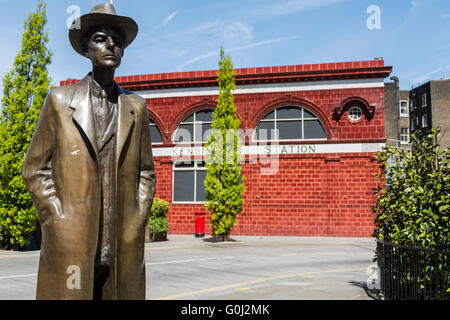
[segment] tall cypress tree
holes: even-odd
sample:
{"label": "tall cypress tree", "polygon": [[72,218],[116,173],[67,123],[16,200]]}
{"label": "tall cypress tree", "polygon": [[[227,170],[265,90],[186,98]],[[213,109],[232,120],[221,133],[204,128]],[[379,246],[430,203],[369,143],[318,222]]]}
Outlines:
{"label": "tall cypress tree", "polygon": [[222,236],[224,241],[228,236],[236,223],[236,216],[242,211],[243,203],[243,194],[245,189],[243,183],[241,159],[240,149],[241,145],[239,132],[240,120],[237,116],[234,103],[233,92],[235,88],[233,65],[230,56],[225,56],[223,48],[221,48],[219,65],[220,69],[218,74],[219,94],[215,111],[213,112],[212,133],[205,146],[207,154],[206,163],[207,175],[205,181],[206,196],[208,201],[205,205],[208,210],[211,211],[211,226],[215,236]]}
{"label": "tall cypress tree", "polygon": [[47,21],[45,4],[39,0],[37,10],[29,15],[24,24],[24,32],[22,40],[22,47],[15,59],[13,69],[3,77],[3,97],[1,101],[0,125],[0,227],[3,234],[3,244],[19,247],[23,247],[29,242],[30,234],[35,228],[37,216],[30,197],[22,180],[21,173],[26,151],[31,140],[41,108],[51,86],[47,66],[51,61],[52,53],[46,46],[49,37],[45,29]]}

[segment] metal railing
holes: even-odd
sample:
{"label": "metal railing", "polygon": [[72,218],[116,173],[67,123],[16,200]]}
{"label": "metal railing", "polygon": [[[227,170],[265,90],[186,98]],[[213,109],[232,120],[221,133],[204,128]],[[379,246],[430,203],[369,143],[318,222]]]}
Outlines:
{"label": "metal railing", "polygon": [[450,251],[442,251],[408,246],[377,240],[377,258],[380,275],[380,281],[381,291],[386,300],[446,300],[450,299]]}

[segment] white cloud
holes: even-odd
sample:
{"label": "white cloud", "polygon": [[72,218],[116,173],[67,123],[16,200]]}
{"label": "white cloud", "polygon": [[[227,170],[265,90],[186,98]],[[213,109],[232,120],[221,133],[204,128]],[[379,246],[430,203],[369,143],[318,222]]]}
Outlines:
{"label": "white cloud", "polygon": [[160,28],[163,28],[165,26],[176,16],[178,12],[176,11],[174,11],[168,16],[159,24],[152,29],[155,30]]}
{"label": "white cloud", "polygon": [[[233,52],[242,50],[249,49],[274,43],[296,39],[298,37],[292,36],[290,37],[283,37],[266,40],[261,41],[247,44],[247,45],[236,47],[226,50],[227,54],[229,52]],[[215,56],[219,57],[219,53],[218,50],[214,50],[216,51],[211,51],[201,55],[197,56],[182,64],[177,67],[178,71],[182,71],[184,67],[185,67],[194,63],[200,60]]]}
{"label": "white cloud", "polygon": [[253,27],[248,24],[244,22],[235,22],[226,26],[223,30],[223,34],[222,38],[223,38],[225,43],[231,43],[240,42],[249,43],[253,41]]}
{"label": "white cloud", "polygon": [[423,82],[430,79],[433,75],[445,70],[450,69],[450,65],[446,65],[438,68],[432,71],[425,74],[419,76],[413,79],[412,79],[411,83],[414,84],[422,83]]}
{"label": "white cloud", "polygon": [[327,7],[347,0],[288,0],[290,1],[275,2],[275,4],[260,9],[256,9],[253,13],[253,15],[263,18],[274,16],[283,16],[314,9],[319,8]]}

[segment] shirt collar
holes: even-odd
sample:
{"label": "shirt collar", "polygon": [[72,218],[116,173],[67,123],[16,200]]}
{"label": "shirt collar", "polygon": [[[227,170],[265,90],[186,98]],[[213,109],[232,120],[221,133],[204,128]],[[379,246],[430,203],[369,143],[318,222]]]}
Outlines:
{"label": "shirt collar", "polygon": [[[90,80],[91,87],[91,91],[94,96],[98,97],[102,97],[102,93],[103,89],[93,78],[91,75],[91,82]],[[115,98],[117,96],[117,92],[116,87],[113,82],[113,97],[109,97],[111,98]]]}

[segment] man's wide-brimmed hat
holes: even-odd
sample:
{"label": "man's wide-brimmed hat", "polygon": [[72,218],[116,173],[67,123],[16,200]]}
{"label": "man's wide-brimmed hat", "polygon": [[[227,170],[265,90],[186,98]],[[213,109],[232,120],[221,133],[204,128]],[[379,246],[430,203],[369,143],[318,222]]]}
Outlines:
{"label": "man's wide-brimmed hat", "polygon": [[83,38],[88,31],[95,27],[110,26],[120,29],[122,31],[124,38],[123,46],[126,48],[133,42],[137,35],[138,31],[138,27],[135,21],[128,17],[117,15],[114,6],[110,3],[104,3],[96,6],[87,14],[83,15],[74,21],[69,30],[69,38],[72,46],[79,54],[83,55]]}

